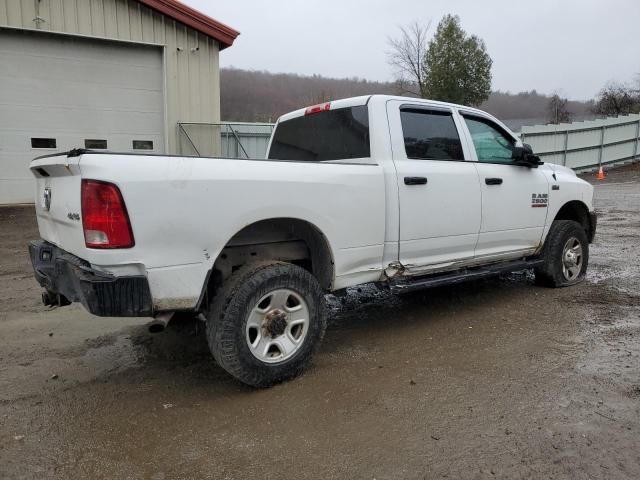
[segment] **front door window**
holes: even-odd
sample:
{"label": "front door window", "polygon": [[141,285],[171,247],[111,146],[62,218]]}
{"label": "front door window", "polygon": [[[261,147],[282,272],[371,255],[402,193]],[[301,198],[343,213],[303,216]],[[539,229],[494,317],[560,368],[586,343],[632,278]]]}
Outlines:
{"label": "front door window", "polygon": [[470,117],[464,116],[464,119],[470,132],[479,162],[513,164],[512,154],[515,143],[512,138],[495,126],[489,121],[475,117]]}

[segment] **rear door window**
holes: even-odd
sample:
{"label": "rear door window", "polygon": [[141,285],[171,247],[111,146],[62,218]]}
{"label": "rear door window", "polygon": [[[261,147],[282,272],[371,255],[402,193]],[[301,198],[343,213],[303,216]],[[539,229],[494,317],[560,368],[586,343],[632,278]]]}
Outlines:
{"label": "rear door window", "polygon": [[370,157],[370,143],[368,113],[367,105],[318,112],[298,117],[279,123],[276,129],[269,153],[268,159],[308,161],[321,161],[363,158]]}
{"label": "rear door window", "polygon": [[464,160],[460,139],[451,112],[447,111],[431,110],[416,108],[404,108],[400,111],[406,156],[410,159],[439,160]]}

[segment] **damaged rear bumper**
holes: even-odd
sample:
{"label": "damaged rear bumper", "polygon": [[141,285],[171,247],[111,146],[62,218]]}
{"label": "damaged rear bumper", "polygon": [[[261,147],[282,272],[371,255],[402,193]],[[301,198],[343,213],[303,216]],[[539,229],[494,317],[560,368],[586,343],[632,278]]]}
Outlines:
{"label": "damaged rear bumper", "polygon": [[29,243],[29,250],[36,280],[47,292],[43,297],[43,301],[63,305],[73,302],[79,302],[91,313],[98,316],[127,317],[143,317],[152,316],[153,312],[152,301],[148,281],[145,276],[116,276],[93,269],[89,263],[47,242],[40,240]]}

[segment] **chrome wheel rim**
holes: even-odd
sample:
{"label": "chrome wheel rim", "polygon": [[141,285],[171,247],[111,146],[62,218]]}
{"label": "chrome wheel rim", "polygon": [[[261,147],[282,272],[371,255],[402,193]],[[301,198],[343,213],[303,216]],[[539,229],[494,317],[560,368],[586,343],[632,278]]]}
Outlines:
{"label": "chrome wheel rim", "polygon": [[263,296],[256,304],[249,314],[246,324],[245,335],[249,349],[256,358],[265,363],[277,363],[286,360],[295,354],[302,346],[307,334],[309,323],[309,309],[303,297],[295,291],[288,289],[277,289]]}
{"label": "chrome wheel rim", "polygon": [[566,280],[571,281],[575,280],[581,273],[583,262],[583,250],[582,245],[577,238],[571,237],[564,245],[562,257],[562,266],[563,274]]}

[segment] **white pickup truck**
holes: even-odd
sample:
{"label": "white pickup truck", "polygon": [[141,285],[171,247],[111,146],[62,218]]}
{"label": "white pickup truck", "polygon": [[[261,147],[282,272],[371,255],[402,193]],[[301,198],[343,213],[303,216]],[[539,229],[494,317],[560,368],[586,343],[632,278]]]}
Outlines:
{"label": "white pickup truck", "polygon": [[36,178],[36,211],[41,239],[30,244],[32,262],[46,305],[80,302],[93,314],[103,316],[152,316],[165,321],[173,311],[193,311],[204,321],[212,355],[225,370],[246,384],[263,388],[302,372],[322,339],[326,324],[324,294],[371,281],[397,292],[453,283],[503,272],[533,268],[538,282],[555,287],[572,285],[583,280],[587,268],[589,247],[596,230],[592,187],[566,167],[544,164],[503,123],[478,109],[421,99],[373,95],[340,100],[291,112],[279,118],[265,159],[236,159],[127,154],[79,150],[34,159],[29,167]]}

